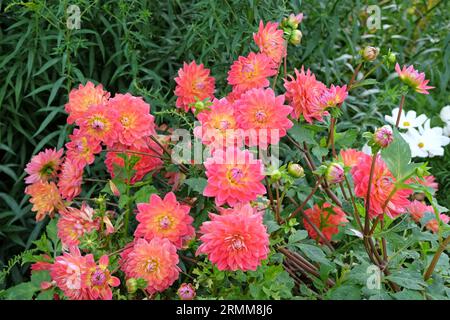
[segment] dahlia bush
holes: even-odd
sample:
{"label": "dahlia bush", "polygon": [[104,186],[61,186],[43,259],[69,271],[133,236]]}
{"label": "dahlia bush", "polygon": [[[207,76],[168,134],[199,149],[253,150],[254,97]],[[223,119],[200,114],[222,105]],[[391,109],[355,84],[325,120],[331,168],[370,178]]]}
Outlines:
{"label": "dahlia bush", "polygon": [[[254,44],[243,43],[244,53],[230,64],[228,75],[220,75],[229,85],[221,88],[210,70],[198,61],[186,61],[174,77],[176,102],[171,108],[171,114],[184,120],[185,128],[171,128],[162,122],[145,98],[125,93],[116,93],[90,81],[80,84],[69,93],[65,109],[70,130],[64,149],[48,148],[34,156],[26,167],[25,189],[37,221],[46,221],[46,230],[20,258],[31,270],[31,280],[1,292],[1,296],[11,299],[182,299],[450,299],[450,271],[447,251],[450,240],[449,211],[435,200],[439,188],[426,162],[415,162],[413,157],[442,155],[444,146],[450,142],[442,129],[431,128],[425,116],[419,116],[404,103],[406,95],[428,94],[432,87],[424,74],[411,65],[401,68],[391,51],[365,47],[356,58],[350,83],[326,83],[306,65],[287,70],[288,48],[300,45],[303,14],[292,14],[281,21],[262,21],[254,29]],[[358,99],[358,89],[370,84],[367,77],[381,65],[390,73],[398,73],[396,90],[401,97],[398,108],[372,131],[356,135],[337,126],[347,100]],[[447,106],[440,114],[444,122],[450,120]]]}

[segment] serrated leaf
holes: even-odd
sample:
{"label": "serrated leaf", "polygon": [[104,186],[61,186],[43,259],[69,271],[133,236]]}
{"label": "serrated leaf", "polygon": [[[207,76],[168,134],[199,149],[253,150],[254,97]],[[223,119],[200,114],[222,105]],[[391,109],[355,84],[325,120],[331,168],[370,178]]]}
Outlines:
{"label": "serrated leaf", "polygon": [[207,180],[204,178],[200,178],[191,178],[184,180],[184,184],[188,185],[190,189],[201,194],[202,194],[207,184]]}

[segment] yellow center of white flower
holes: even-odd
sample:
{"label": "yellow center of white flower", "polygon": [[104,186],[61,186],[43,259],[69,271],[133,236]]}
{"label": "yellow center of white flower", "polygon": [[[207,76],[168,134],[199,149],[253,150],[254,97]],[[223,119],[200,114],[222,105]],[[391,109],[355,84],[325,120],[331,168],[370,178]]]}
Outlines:
{"label": "yellow center of white flower", "polygon": [[422,142],[419,142],[418,145],[419,148],[422,148],[426,145]]}
{"label": "yellow center of white flower", "polygon": [[404,127],[409,127],[411,125],[410,122],[406,121],[404,121],[403,124]]}

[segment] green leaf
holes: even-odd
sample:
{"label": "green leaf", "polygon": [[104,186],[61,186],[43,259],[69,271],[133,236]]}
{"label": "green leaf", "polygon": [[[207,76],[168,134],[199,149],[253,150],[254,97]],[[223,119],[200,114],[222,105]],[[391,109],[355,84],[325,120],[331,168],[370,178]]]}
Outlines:
{"label": "green leaf", "polygon": [[293,127],[289,130],[289,135],[291,135],[296,142],[301,143],[305,142],[308,144],[312,144],[317,145],[317,143],[314,138],[314,133],[312,130],[308,130],[305,126],[298,124],[300,123],[295,123]]}
{"label": "green leaf", "polygon": [[326,257],[325,253],[318,247],[313,245],[305,244],[299,244],[298,247],[308,258],[316,262],[322,263],[324,264],[331,265],[331,263]]}
{"label": "green leaf", "polygon": [[38,290],[33,283],[29,282],[25,282],[27,283],[22,283],[16,286],[12,287],[7,290],[6,291],[6,299],[9,300],[31,300],[35,292]]}
{"label": "green leaf", "polygon": [[399,133],[395,128],[394,130],[394,139],[392,143],[386,148],[381,151],[381,156],[385,162],[389,169],[397,180],[397,181],[410,175],[418,168],[423,164],[411,163],[411,152],[410,148],[408,144]]}
{"label": "green leaf", "polygon": [[207,184],[207,180],[204,178],[189,178],[184,181],[184,184],[188,185],[190,189],[201,194],[202,194]]}
{"label": "green leaf", "polygon": [[136,204],[137,203],[145,203],[149,202],[149,199],[152,194],[157,194],[158,192],[158,190],[153,186],[148,185],[141,187],[135,194],[134,196]]}
{"label": "green leaf", "polygon": [[333,288],[328,292],[328,298],[332,300],[359,300],[361,297],[361,288],[357,286],[346,284],[341,286]]}
{"label": "green leaf", "polygon": [[400,292],[392,294],[393,297],[397,300],[424,300],[424,298],[420,292],[405,289]]}
{"label": "green leaf", "polygon": [[391,275],[387,276],[386,279],[391,281],[407,289],[417,290],[421,290],[425,288],[426,284],[424,281],[420,272],[407,269],[403,269],[399,270],[393,271]]}
{"label": "green leaf", "polygon": [[298,242],[307,238],[308,234],[306,230],[297,230],[295,233],[289,236],[288,243],[291,244]]}

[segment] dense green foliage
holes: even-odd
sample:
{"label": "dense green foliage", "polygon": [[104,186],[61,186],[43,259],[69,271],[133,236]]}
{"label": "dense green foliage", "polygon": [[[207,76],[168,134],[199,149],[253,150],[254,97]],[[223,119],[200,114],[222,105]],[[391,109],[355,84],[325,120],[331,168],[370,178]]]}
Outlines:
{"label": "dense green foliage", "polygon": [[[27,199],[24,195],[23,170],[30,157],[46,146],[63,146],[69,129],[65,122],[64,103],[71,88],[88,79],[102,83],[109,92],[129,92],[143,96],[151,105],[153,114],[159,114],[158,121],[175,125],[183,119],[164,114],[164,110],[174,106],[173,88],[176,72],[183,62],[195,59],[210,68],[218,83],[217,88],[224,88],[226,72],[231,62],[241,54],[245,54],[260,19],[277,21],[290,12],[304,12],[306,17],[302,25],[303,38],[302,45],[289,50],[288,70],[306,65],[325,83],[347,84],[353,72],[354,62],[352,58],[363,45],[379,46],[384,54],[390,48],[396,53],[398,61],[412,63],[427,75],[435,89],[428,95],[410,95],[405,106],[425,113],[433,119],[433,124],[439,125],[438,111],[450,101],[450,1],[381,1],[383,30],[369,31],[365,25],[362,8],[372,1],[335,0],[301,1],[242,1],[238,0],[162,1],[50,1],[38,0],[28,2],[12,1],[0,1],[0,165],[0,267],[7,264],[10,257],[30,247],[44,229],[46,221],[36,224]],[[398,104],[399,98],[389,90],[396,85],[395,81],[385,81],[356,89],[351,93],[359,99],[348,98],[343,118],[338,124],[338,131],[354,127],[359,133],[381,124],[384,115]],[[448,146],[444,157],[431,160],[432,172],[438,179],[441,191],[437,199],[448,207],[450,196],[446,191],[450,186],[450,150]],[[68,4],[76,4],[82,9],[81,30],[69,30],[66,26]],[[11,282],[20,283],[27,269],[16,266],[11,267]],[[374,73],[373,78],[385,78],[387,70],[382,68]],[[388,89],[381,95],[377,95],[378,89]]]}

